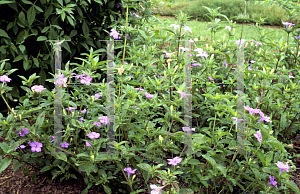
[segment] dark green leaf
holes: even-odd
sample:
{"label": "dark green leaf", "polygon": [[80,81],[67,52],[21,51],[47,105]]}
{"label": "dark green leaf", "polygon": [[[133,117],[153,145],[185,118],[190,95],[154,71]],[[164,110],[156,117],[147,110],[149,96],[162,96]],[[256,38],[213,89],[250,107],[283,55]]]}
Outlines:
{"label": "dark green leaf", "polygon": [[0,29],[0,36],[5,37],[10,39],[10,38],[6,32],[4,30]]}
{"label": "dark green leaf", "polygon": [[36,14],[34,7],[33,5],[32,8],[31,6],[27,12],[28,23],[29,27],[31,26],[35,18]]}
{"label": "dark green leaf", "polygon": [[0,173],[1,175],[2,171],[4,171],[10,164],[12,160],[12,158],[8,157],[6,157],[1,161],[0,166]]}

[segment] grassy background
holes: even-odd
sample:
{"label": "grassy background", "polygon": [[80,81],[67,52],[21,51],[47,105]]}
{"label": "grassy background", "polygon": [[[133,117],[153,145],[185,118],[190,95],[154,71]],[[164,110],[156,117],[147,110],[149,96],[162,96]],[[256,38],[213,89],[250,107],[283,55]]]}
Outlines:
{"label": "grassy background", "polygon": [[[214,9],[221,7],[218,12],[225,15],[229,18],[245,12],[245,0],[192,0],[194,1],[186,0],[173,0],[174,5],[170,8],[165,4],[160,4],[161,0],[152,0],[153,4],[156,9],[153,14],[158,14],[168,16],[176,16],[173,14],[179,14],[180,10],[185,13],[190,14],[188,15],[193,17],[191,19],[196,19],[203,21],[211,21],[205,14],[209,12],[201,6],[205,6]],[[286,18],[287,12],[284,8],[274,4],[272,5],[265,5],[257,4],[253,1],[248,1],[246,7],[246,14],[248,14],[250,18],[257,20],[261,17],[265,19],[266,24],[271,25],[275,25],[282,26],[282,21],[288,21],[288,19]],[[299,18],[289,21],[295,24],[299,24]]]}
{"label": "grassy background", "polygon": [[[185,24],[191,28],[194,37],[207,37],[211,40],[211,32],[206,30],[210,20],[205,14],[209,13],[202,5],[212,8],[222,7],[218,11],[228,17],[232,17],[244,12],[245,4],[245,0],[191,0],[173,0],[174,5],[170,8],[165,4],[161,4],[159,0],[152,0],[154,9],[153,10],[155,15],[159,14],[158,18],[165,24],[163,25],[158,22],[154,22],[155,29],[169,26],[172,24],[178,24],[174,14],[179,14],[181,11],[193,17]],[[272,40],[279,40],[283,37],[286,42],[287,38],[287,33],[283,30],[284,28],[281,19],[284,21],[289,21],[285,16],[287,13],[285,9],[274,4],[270,6],[255,5],[251,1],[249,5],[247,2],[246,13],[248,14],[253,18],[259,19],[259,17],[266,18],[265,21],[270,24],[279,25],[271,27],[266,25],[262,26],[265,34],[272,31],[274,33],[266,35],[266,37]],[[249,40],[252,39],[256,39],[258,33],[254,26],[256,23],[245,23],[243,29],[243,34],[242,38]],[[215,40],[222,39],[225,33],[227,39],[228,38],[227,29],[224,28],[230,24],[227,23],[220,24],[223,28],[215,34]],[[235,37],[232,39],[239,39],[241,33],[242,25],[237,22],[235,26]],[[289,43],[294,43],[295,39],[291,36],[289,38]],[[299,23],[298,19],[293,19],[291,22],[296,24]],[[224,22],[225,18],[219,18]]]}

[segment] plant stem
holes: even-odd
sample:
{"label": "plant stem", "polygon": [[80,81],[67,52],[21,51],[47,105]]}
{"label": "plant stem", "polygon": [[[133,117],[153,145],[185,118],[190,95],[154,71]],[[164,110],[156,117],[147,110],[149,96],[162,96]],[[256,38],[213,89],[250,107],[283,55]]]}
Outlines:
{"label": "plant stem", "polygon": [[[122,166],[118,160],[117,162],[121,168],[122,171],[124,176],[125,176],[126,179],[129,185],[132,192],[134,192],[134,191],[125,173]],[[128,11],[128,6],[127,9]]]}

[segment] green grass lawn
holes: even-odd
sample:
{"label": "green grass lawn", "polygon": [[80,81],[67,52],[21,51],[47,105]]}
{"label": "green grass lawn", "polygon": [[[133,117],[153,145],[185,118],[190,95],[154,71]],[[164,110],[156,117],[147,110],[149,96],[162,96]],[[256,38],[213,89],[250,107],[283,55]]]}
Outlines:
{"label": "green grass lawn", "polygon": [[[191,28],[194,37],[199,37],[199,36],[211,38],[211,32],[207,30],[207,26],[209,22],[205,22],[193,20],[191,20],[186,23],[187,26]],[[264,33],[273,32],[275,32],[274,33],[266,35],[266,37],[271,39],[272,40],[277,40],[279,41],[283,36],[285,41],[286,41],[287,37],[287,33],[283,30],[284,28],[283,27],[277,28],[265,26],[262,28],[265,29]],[[258,32],[255,28],[253,24],[247,23],[249,24],[244,25],[243,30],[243,35],[242,37],[248,40],[252,39],[256,39],[255,38]],[[164,24],[160,24],[159,22],[154,22],[153,26],[156,30],[159,26],[161,28],[165,27],[169,27],[172,24],[178,24],[177,19],[173,18],[166,18],[159,16],[158,15],[158,19]],[[220,24],[223,28],[215,34],[215,40],[222,39],[225,33],[227,39],[229,37],[227,33],[228,30],[224,28],[229,24],[225,23]],[[241,24],[236,24],[234,28],[236,29],[235,31],[235,35],[234,39],[239,39],[241,34],[242,26]],[[289,43],[294,43],[295,39],[290,36],[289,39]]]}

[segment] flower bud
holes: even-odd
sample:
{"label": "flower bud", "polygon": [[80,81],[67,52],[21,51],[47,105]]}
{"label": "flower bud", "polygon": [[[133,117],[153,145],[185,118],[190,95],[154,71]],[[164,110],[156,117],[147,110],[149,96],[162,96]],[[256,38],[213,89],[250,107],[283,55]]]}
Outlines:
{"label": "flower bud", "polygon": [[271,72],[272,75],[274,73],[274,69],[272,69]]}
{"label": "flower bud", "polygon": [[225,42],[224,47],[225,49],[227,45],[227,44]]}
{"label": "flower bud", "polygon": [[166,71],[164,71],[164,76],[166,76]]}
{"label": "flower bud", "polygon": [[246,42],[245,47],[249,46],[248,45],[248,42]]}
{"label": "flower bud", "polygon": [[173,73],[175,73],[178,68],[178,66],[177,64]]}
{"label": "flower bud", "polygon": [[214,57],[214,54],[211,55],[211,61]]}
{"label": "flower bud", "polygon": [[159,143],[162,144],[163,138],[160,134],[159,137]]}
{"label": "flower bud", "polygon": [[254,74],[254,77],[256,77],[256,74]]}
{"label": "flower bud", "polygon": [[74,116],[75,112],[72,112],[72,118]]}
{"label": "flower bud", "polygon": [[63,114],[66,115],[66,112],[64,108],[63,110]]}
{"label": "flower bud", "polygon": [[294,51],[291,51],[292,54],[294,54]]}
{"label": "flower bud", "polygon": [[95,96],[90,97],[92,98],[92,102],[94,102],[95,98]]}
{"label": "flower bud", "polygon": [[133,63],[132,63],[129,69],[129,70],[133,67]]}
{"label": "flower bud", "polygon": [[225,41],[226,35],[224,33],[223,40],[224,41]]}
{"label": "flower bud", "polygon": [[90,157],[94,162],[94,155],[93,155],[91,156]]}

